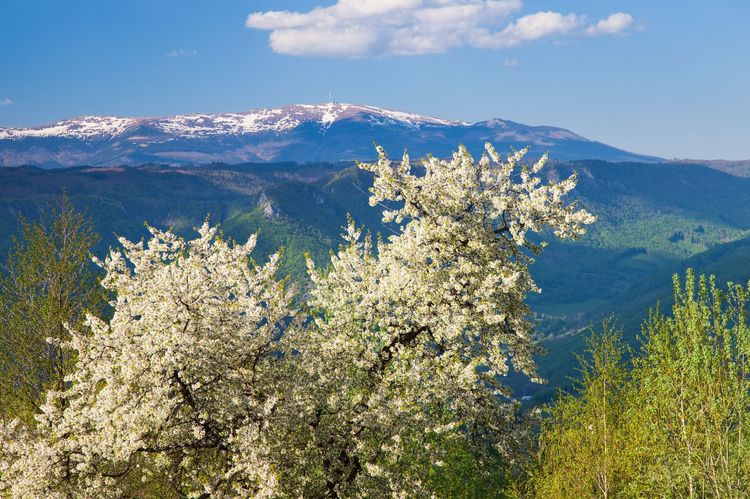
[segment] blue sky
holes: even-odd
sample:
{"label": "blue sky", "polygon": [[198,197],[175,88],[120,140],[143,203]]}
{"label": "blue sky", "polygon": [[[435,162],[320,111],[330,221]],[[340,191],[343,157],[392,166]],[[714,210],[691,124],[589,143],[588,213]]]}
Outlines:
{"label": "blue sky", "polygon": [[750,159],[750,1],[613,0],[549,1],[523,0],[319,0],[312,1],[228,0],[1,0],[0,5],[0,126],[32,126],[80,115],[152,116],[194,112],[218,112],[326,101],[330,91],[336,101],[368,104],[471,122],[496,117],[524,123],[561,126],[593,139],[637,152],[668,157]]}

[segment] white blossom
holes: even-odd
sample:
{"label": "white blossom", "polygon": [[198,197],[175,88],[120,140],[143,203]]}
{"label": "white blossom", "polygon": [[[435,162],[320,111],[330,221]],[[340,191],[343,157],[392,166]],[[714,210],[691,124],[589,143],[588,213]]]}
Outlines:
{"label": "white blossom", "polygon": [[149,228],[152,236],[147,245],[121,239],[124,251],[113,251],[101,265],[107,273],[102,284],[114,293],[112,321],[88,317],[88,331],[74,331],[70,347],[77,351],[78,361],[66,392],[51,392],[34,429],[19,429],[16,422],[2,429],[0,483],[15,496],[48,496],[69,491],[74,495],[116,496],[124,492],[117,479],[137,472],[136,464],[165,477],[187,495],[198,495],[205,490],[234,495],[260,494],[277,480],[268,464],[266,447],[261,430],[276,404],[277,360],[293,336],[289,330],[282,339],[280,332],[290,314],[290,294],[274,277],[279,255],[274,255],[266,265],[250,267],[247,256],[255,246],[255,236],[242,246],[219,240],[216,229],[206,223],[198,230],[200,238],[187,242],[171,233]]}
{"label": "white blossom", "polygon": [[310,444],[323,451],[321,467],[329,488],[342,495],[354,494],[357,489],[419,495],[421,485],[404,466],[403,453],[428,454],[430,462],[441,461],[435,451],[426,449],[427,436],[463,426],[465,433],[481,427],[481,439],[506,446],[515,410],[498,379],[508,371],[508,363],[535,378],[528,306],[523,302],[527,294],[537,290],[527,268],[542,247],[529,241],[528,234],[550,229],[559,237],[577,237],[594,217],[562,199],[575,185],[575,177],[544,185],[537,174],[544,168],[546,155],[530,168],[518,166],[525,149],[503,160],[489,144],[486,153],[477,163],[463,146],[449,162],[429,156],[415,173],[407,154],[398,165],[391,162],[380,147],[378,162],[359,166],[375,174],[370,205],[389,203],[382,220],[403,224],[398,234],[376,245],[350,220],[343,236],[346,243],[331,259],[331,267],[321,272],[308,260],[313,284],[309,305],[319,312],[307,340],[305,365],[317,388],[308,404],[315,409],[308,424],[317,440]]}

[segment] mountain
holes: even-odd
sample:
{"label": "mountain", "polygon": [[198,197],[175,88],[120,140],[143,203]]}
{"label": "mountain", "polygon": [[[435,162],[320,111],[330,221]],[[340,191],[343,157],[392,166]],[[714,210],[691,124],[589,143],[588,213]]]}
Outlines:
{"label": "mountain", "polygon": [[320,162],[365,160],[374,158],[373,142],[380,144],[395,157],[406,148],[414,158],[429,154],[447,157],[460,142],[479,155],[485,142],[491,142],[500,150],[530,146],[537,157],[546,151],[559,160],[590,159],[655,162],[660,158],[631,153],[580,136],[568,130],[546,126],[530,126],[499,119],[471,123],[447,120],[364,105],[329,103],[318,105],[298,105],[238,113],[194,114],[156,118],[128,118],[101,116],[86,116],[36,128],[0,128],[0,166],[34,165],[43,167],[135,165],[149,163],[172,164],[203,164],[217,162],[236,164],[247,162]]}
{"label": "mountain", "polygon": [[682,159],[674,159],[673,162],[685,164],[698,164],[707,166],[736,176],[745,177],[750,177],[750,159],[746,160],[734,160],[736,161],[718,159],[718,160],[683,159]]}

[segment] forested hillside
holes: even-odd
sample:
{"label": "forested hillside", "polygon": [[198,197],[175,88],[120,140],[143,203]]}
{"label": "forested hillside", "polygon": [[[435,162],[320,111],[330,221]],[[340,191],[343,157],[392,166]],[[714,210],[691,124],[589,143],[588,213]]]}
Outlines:
{"label": "forested hillside", "polygon": [[[573,372],[573,354],[583,349],[579,332],[612,313],[625,328],[625,338],[634,341],[647,310],[658,300],[670,300],[669,276],[689,266],[740,283],[750,275],[740,255],[745,245],[741,240],[750,233],[750,179],[737,177],[698,165],[588,162],[552,162],[545,174],[551,180],[577,172],[579,183],[572,195],[599,219],[578,242],[572,243],[552,241],[545,254],[530,270],[543,292],[528,297],[537,318],[537,334],[549,352],[540,358],[540,372],[555,385],[565,384]],[[145,166],[129,168],[80,168],[45,170],[28,167],[0,169],[0,248],[5,250],[17,229],[17,215],[31,217],[65,191],[73,203],[91,216],[102,238],[95,250],[100,256],[121,236],[138,239],[146,234],[144,222],[188,236],[208,213],[226,235],[241,240],[258,231],[257,258],[263,258],[281,246],[285,248],[279,272],[303,277],[305,251],[320,261],[341,243],[340,235],[347,213],[374,233],[387,237],[397,231],[395,224],[382,224],[379,208],[367,204],[373,176],[349,164],[309,164],[277,163],[188,167]],[[517,390],[549,396],[553,388],[521,383]]]}

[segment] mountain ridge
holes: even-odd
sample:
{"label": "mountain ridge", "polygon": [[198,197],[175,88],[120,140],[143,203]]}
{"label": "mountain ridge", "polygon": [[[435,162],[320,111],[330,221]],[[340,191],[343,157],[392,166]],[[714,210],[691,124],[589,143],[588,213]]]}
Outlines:
{"label": "mountain ridge", "polygon": [[[230,134],[257,133],[267,131],[282,131],[297,127],[304,121],[317,121],[324,126],[328,126],[342,117],[349,117],[364,112],[370,112],[416,128],[427,125],[458,125],[469,126],[468,122],[441,119],[429,116],[391,110],[373,106],[354,104],[331,103],[320,105],[297,104],[276,108],[264,108],[232,113],[193,113],[174,115],[139,117],[127,117],[104,115],[84,115],[36,127],[0,127],[0,140],[40,137],[93,138],[120,135],[132,128],[145,125],[160,127],[163,131],[192,136],[204,134]],[[214,119],[214,128],[204,127],[202,121]],[[281,116],[276,121],[272,119]]]}
{"label": "mountain ridge", "polygon": [[169,164],[203,164],[213,162],[239,163],[251,161],[270,162],[338,161],[365,160],[374,158],[373,140],[393,153],[407,148],[415,157],[430,153],[446,157],[461,142],[478,154],[487,140],[502,149],[531,146],[537,155],[548,152],[558,159],[599,159],[611,161],[632,161],[659,162],[661,158],[633,153],[590,140],[564,128],[545,126],[531,126],[498,118],[473,123],[446,119],[366,105],[329,102],[325,104],[300,104],[275,108],[265,108],[236,113],[194,113],[174,116],[133,118],[110,116],[84,116],[39,127],[23,128],[0,128],[0,166],[16,166],[26,164],[45,167],[133,165],[154,162]]}

